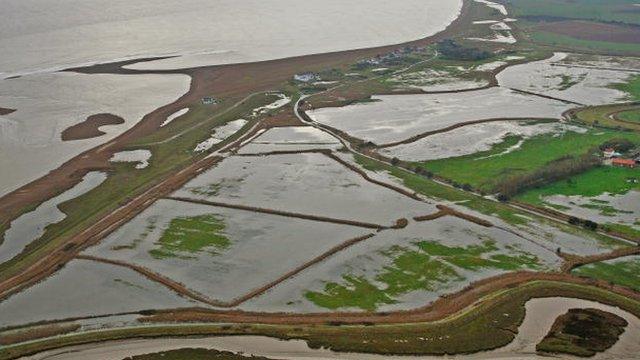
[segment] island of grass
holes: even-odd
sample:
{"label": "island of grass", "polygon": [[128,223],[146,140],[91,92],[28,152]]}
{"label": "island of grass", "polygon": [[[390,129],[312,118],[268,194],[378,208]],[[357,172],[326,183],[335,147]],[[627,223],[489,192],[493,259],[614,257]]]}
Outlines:
{"label": "island of grass", "polygon": [[536,346],[536,350],[543,353],[566,354],[583,357],[587,357],[594,356],[596,353],[605,351],[615,344],[628,325],[626,320],[614,314],[596,309],[570,309],[567,313],[561,316],[556,320],[547,336]]}
{"label": "island of grass", "polygon": [[640,292],[640,256],[629,257],[586,265],[573,270],[572,273],[579,276],[602,280],[618,285],[624,286]]}
{"label": "island of grass", "polygon": [[185,349],[180,349],[134,356],[125,358],[124,360],[183,360],[187,359],[192,360],[270,360],[270,358],[246,355],[225,351],[220,351],[211,349],[193,348],[183,348]]}
{"label": "island of grass", "polygon": [[640,123],[640,110],[630,110],[628,111],[624,111],[617,114],[616,115],[617,118],[623,121],[636,123]]}
{"label": "island of grass", "polygon": [[212,255],[218,255],[220,251],[227,249],[230,245],[230,241],[224,234],[225,224],[221,219],[213,215],[204,215],[192,217],[181,217],[173,219],[158,241],[156,242],[157,248],[150,250],[150,255],[157,259],[174,258],[189,259],[193,258],[195,254],[205,251]]}

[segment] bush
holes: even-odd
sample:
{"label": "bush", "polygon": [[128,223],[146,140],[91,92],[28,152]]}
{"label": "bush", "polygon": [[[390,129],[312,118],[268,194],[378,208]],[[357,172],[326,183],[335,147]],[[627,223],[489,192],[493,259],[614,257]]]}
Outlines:
{"label": "bush", "polygon": [[473,61],[484,60],[489,58],[493,55],[489,52],[477,48],[465,47],[460,45],[453,40],[449,39],[439,42],[437,46],[438,52],[448,59],[457,60]]}

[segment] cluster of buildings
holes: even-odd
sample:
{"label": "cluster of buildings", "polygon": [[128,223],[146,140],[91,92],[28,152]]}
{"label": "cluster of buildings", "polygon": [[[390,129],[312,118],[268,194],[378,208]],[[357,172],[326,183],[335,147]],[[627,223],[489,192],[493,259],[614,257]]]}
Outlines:
{"label": "cluster of buildings", "polygon": [[603,151],[603,155],[605,162],[610,164],[613,166],[625,167],[630,168],[634,168],[640,165],[640,153],[635,154],[630,157],[624,158],[623,155],[612,148],[608,148]]}
{"label": "cluster of buildings", "polygon": [[425,49],[413,46],[406,46],[402,48],[383,55],[379,55],[373,58],[363,60],[357,63],[357,67],[364,67],[386,65],[394,65],[394,63],[400,59],[405,57],[409,54],[424,50]]}

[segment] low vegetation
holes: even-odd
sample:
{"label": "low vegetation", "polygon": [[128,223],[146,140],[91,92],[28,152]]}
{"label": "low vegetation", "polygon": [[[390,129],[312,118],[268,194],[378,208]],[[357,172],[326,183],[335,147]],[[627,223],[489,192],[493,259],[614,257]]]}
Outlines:
{"label": "low vegetation", "polygon": [[587,357],[594,356],[596,353],[605,351],[615,344],[628,325],[626,320],[614,314],[596,309],[570,309],[567,313],[559,317],[553,325],[550,331],[542,341],[536,346],[536,350],[545,353],[566,354],[583,357]]}
{"label": "low vegetation", "polygon": [[150,254],[155,258],[160,259],[176,257],[184,259],[193,258],[193,255],[206,250],[210,255],[216,255],[221,251],[227,249],[230,245],[230,241],[224,234],[225,225],[223,221],[217,217],[212,215],[203,215],[194,217],[181,217],[173,219],[156,244],[158,248],[150,250]]}
{"label": "low vegetation", "polygon": [[124,360],[183,360],[187,359],[192,360],[269,360],[269,358],[263,357],[246,355],[225,351],[220,351],[211,349],[193,348],[186,348],[184,349],[180,349],[148,354],[134,356],[125,358]]}
{"label": "low vegetation", "polygon": [[573,270],[573,274],[586,277],[602,280],[633,289],[640,292],[640,257],[631,257],[614,261],[602,262],[586,265]]}

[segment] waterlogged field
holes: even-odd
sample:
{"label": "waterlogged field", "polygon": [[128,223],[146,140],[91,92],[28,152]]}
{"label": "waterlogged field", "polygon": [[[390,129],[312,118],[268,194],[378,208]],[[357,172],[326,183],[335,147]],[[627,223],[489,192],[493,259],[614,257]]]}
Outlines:
{"label": "waterlogged field", "polygon": [[[615,84],[624,83],[631,78],[633,74],[627,71],[604,70],[616,66],[616,64],[603,64],[601,69],[581,67],[579,64],[566,59],[572,55],[564,53],[556,53],[552,58],[545,60],[518,65],[507,68],[497,76],[500,86],[528,91],[558,98],[586,105],[600,105],[628,99],[628,93],[615,87]],[[578,67],[564,66],[567,64],[572,64]]]}
{"label": "waterlogged field", "polygon": [[148,280],[129,269],[83,260],[74,260],[48,279],[20,293],[0,302],[0,327],[14,325],[19,325],[46,320],[58,320],[74,317],[82,317],[139,311],[152,308],[156,309],[194,306],[196,303],[181,297],[160,285]]}
{"label": "waterlogged field", "polygon": [[231,301],[273,281],[286,273],[347,240],[367,234],[372,230],[350,226],[330,224],[241,210],[236,210],[169,200],[161,200],[96,246],[87,250],[84,254],[120,261],[145,268],[184,285],[188,288],[215,300]]}
{"label": "waterlogged field", "polygon": [[241,148],[238,154],[248,154],[265,153],[279,151],[301,151],[315,149],[337,149],[343,146],[337,139],[326,133],[312,127],[279,127],[270,129],[266,131]]}
{"label": "waterlogged field", "polygon": [[318,122],[346,132],[353,136],[379,144],[400,141],[425,132],[443,129],[463,122],[501,118],[559,118],[564,111],[570,108],[567,104],[558,101],[521,94],[505,88],[493,88],[479,91],[449,94],[374,96],[375,101],[338,108],[325,108],[312,111],[308,114]]}
{"label": "waterlogged field", "polygon": [[557,268],[559,261],[554,252],[529,242],[522,241],[512,234],[497,228],[486,228],[457,218],[446,217],[421,223],[413,223],[403,230],[381,233],[363,243],[353,246],[349,251],[337,255],[316,266],[313,270],[302,274],[282,284],[263,297],[246,303],[243,308],[252,309],[265,308],[275,311],[351,310],[384,311],[414,308],[433,301],[442,295],[460,290],[474,281],[507,272],[521,270],[543,271]]}
{"label": "waterlogged field", "polygon": [[505,142],[511,143],[510,139],[520,139],[515,145],[504,150],[516,150],[515,146],[522,143],[525,139],[535,136],[548,133],[558,135],[568,131],[575,131],[580,132],[585,130],[573,126],[569,126],[552,122],[545,122],[526,120],[518,121],[504,121],[469,125],[446,132],[435,134],[410,143],[380,149],[381,153],[391,157],[396,157],[402,160],[415,162],[450,158],[490,151],[496,145]]}
{"label": "waterlogged field", "polygon": [[430,214],[437,211],[434,205],[416,201],[402,194],[367,181],[361,176],[333,159],[321,154],[292,154],[288,155],[231,157],[224,160],[220,165],[196,178],[175,194],[175,196],[266,208],[297,213],[343,219],[371,222],[385,226],[389,226],[399,219]]}

